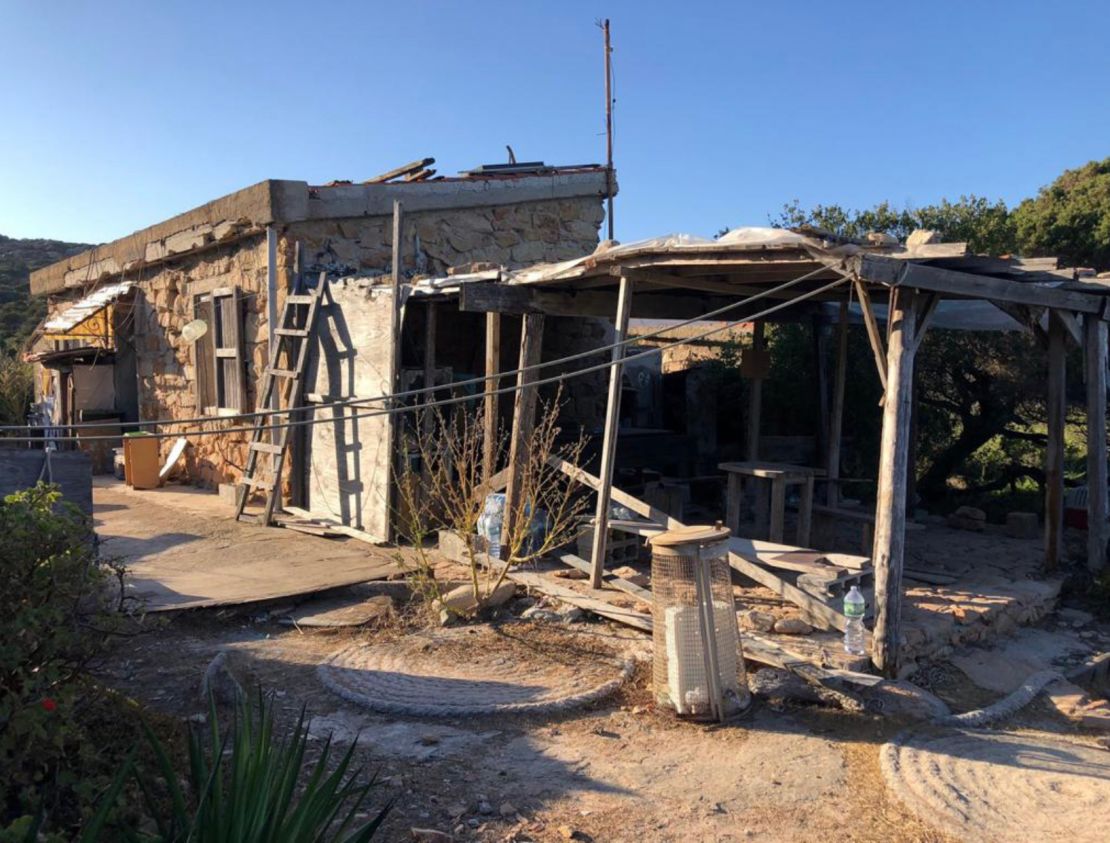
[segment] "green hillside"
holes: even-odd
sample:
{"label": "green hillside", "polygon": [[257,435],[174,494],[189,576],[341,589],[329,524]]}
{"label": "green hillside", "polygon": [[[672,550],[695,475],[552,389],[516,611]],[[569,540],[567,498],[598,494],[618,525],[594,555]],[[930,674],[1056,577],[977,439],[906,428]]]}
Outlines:
{"label": "green hillside", "polygon": [[46,302],[44,297],[31,299],[28,288],[28,278],[31,271],[59,260],[88,248],[87,245],[44,239],[14,239],[0,235],[0,352],[16,350],[27,337],[45,312]]}

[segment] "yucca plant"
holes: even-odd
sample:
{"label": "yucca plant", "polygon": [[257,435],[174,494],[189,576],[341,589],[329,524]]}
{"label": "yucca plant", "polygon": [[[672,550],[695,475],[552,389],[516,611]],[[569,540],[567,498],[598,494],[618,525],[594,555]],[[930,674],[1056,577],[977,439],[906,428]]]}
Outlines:
{"label": "yucca plant", "polygon": [[[332,746],[329,736],[306,779],[303,774],[309,737],[304,708],[294,728],[282,737],[275,736],[272,702],[259,692],[257,704],[238,703],[230,726],[222,735],[214,703],[210,704],[209,729],[190,733],[188,787],[183,786],[162,742],[148,726],[144,729],[158,768],[159,778],[152,778],[129,758],[105,796],[101,809],[86,828],[81,840],[88,843],[106,839],[113,807],[128,777],[133,777],[143,795],[147,812],[157,833],[112,828],[112,839],[174,843],[358,843],[371,840],[384,820],[391,804],[384,805],[370,820],[359,820],[375,782],[373,777],[361,784],[361,770],[351,768],[355,743],[331,770]],[[158,797],[161,789],[169,799]]]}

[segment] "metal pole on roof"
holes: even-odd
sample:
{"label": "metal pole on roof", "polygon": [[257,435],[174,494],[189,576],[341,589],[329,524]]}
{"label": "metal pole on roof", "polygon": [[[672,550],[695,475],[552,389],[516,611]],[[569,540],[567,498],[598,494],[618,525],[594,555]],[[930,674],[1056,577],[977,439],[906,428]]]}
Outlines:
{"label": "metal pole on roof", "polygon": [[603,21],[604,45],[605,91],[607,149],[606,164],[607,186],[607,212],[608,240],[614,240],[614,227],[613,210],[614,206],[613,175],[613,160],[612,85],[612,71],[610,37],[610,22],[608,18]]}

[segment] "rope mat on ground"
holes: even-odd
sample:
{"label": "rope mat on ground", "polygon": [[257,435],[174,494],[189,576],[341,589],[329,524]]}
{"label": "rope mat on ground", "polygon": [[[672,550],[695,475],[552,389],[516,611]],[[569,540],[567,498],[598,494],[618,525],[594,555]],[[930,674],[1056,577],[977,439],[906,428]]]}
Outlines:
{"label": "rope mat on ground", "polygon": [[414,634],[392,642],[353,645],[336,653],[318,668],[318,675],[327,688],[347,700],[380,713],[425,717],[450,717],[505,713],[541,713],[567,710],[602,698],[616,691],[632,673],[632,661],[587,635],[533,624],[506,624],[498,627],[478,626],[436,630]]}
{"label": "rope mat on ground", "polygon": [[1007,842],[1025,840],[1103,843],[1110,825],[1110,752],[1081,739],[1040,732],[926,728],[903,733],[881,750],[881,763],[884,777],[894,793],[916,814],[960,840]]}

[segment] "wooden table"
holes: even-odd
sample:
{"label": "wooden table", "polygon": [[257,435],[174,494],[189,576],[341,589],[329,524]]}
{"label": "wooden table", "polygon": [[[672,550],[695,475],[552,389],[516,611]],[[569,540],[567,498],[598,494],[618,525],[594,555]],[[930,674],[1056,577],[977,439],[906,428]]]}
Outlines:
{"label": "wooden table", "polygon": [[[826,475],[821,469],[784,463],[749,461],[720,463],[718,468],[726,472],[728,478],[726,520],[727,525],[734,534],[738,534],[743,495],[743,478],[746,476],[770,481],[770,506],[768,539],[773,542],[783,542],[786,486],[791,485],[801,485],[796,544],[802,547],[808,546],[811,530],[815,479]],[[756,521],[761,524],[767,516],[764,496],[756,492]]]}

